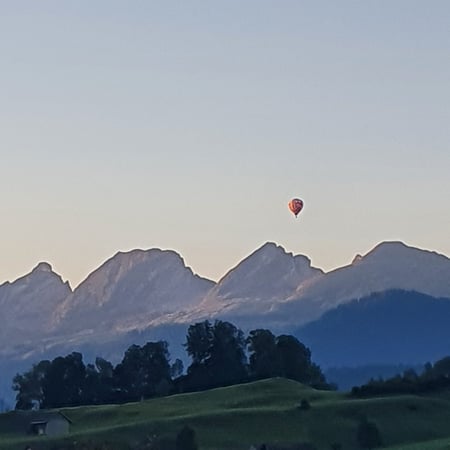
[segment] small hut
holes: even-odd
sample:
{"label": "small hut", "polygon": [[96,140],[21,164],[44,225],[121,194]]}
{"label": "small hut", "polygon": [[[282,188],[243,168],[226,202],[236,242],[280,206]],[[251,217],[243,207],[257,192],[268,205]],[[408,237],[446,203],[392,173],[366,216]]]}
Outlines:
{"label": "small hut", "polygon": [[71,420],[61,412],[37,412],[31,419],[29,426],[29,433],[34,435],[57,436],[68,434],[70,430]]}

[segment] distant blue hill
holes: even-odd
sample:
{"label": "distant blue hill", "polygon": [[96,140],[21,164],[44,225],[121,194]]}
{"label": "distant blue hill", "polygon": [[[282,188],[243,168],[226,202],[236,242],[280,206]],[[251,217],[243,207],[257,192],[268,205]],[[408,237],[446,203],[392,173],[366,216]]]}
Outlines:
{"label": "distant blue hill", "polygon": [[424,369],[424,364],[418,364],[414,365],[410,364],[399,364],[395,365],[384,364],[382,365],[369,365],[354,367],[332,367],[325,370],[324,373],[328,382],[332,383],[337,386],[338,390],[343,391],[349,391],[355,386],[360,386],[367,383],[372,379],[389,379],[408,370],[412,369],[418,374],[422,373]]}
{"label": "distant blue hill", "polygon": [[314,361],[324,367],[350,367],[385,364],[394,365],[414,365],[436,360],[450,354],[450,298],[436,298],[413,291],[390,290],[372,294],[367,297],[352,301],[326,313],[319,319],[296,330],[292,333],[311,349]]}

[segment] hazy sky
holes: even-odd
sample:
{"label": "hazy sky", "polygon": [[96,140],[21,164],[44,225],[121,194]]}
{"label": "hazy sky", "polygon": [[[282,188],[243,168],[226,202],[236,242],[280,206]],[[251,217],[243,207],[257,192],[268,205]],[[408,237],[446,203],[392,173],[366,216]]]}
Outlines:
{"label": "hazy sky", "polygon": [[[29,271],[40,261],[46,261],[74,286],[117,251],[155,247],[177,250],[197,274],[216,279],[266,241],[275,241],[291,252],[309,255],[314,265],[327,270],[349,263],[356,253],[365,253],[382,240],[395,240],[450,255],[450,1],[385,0],[349,1],[286,0],[72,1],[0,0],[0,132],[1,174],[0,281],[13,280]],[[296,221],[286,207],[293,195],[303,199],[306,206]]]}

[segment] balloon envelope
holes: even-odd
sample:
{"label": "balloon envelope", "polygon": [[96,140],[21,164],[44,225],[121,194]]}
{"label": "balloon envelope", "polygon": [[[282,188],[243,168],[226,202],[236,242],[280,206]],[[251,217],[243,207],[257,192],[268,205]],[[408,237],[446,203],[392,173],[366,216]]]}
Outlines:
{"label": "balloon envelope", "polygon": [[288,205],[291,212],[295,214],[296,218],[302,209],[304,204],[302,200],[297,198],[295,198],[291,200]]}

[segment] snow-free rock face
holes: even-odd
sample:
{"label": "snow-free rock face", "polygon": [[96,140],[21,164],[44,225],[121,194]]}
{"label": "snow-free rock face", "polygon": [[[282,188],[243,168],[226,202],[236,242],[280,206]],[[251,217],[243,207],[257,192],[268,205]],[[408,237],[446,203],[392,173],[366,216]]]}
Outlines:
{"label": "snow-free rock face", "polygon": [[72,292],[47,263],[41,263],[29,274],[11,283],[4,283],[0,288],[0,315],[3,324],[0,328],[0,352],[46,351],[53,346],[64,344],[68,350],[87,342],[93,346],[113,340],[118,343],[121,336],[132,331],[147,331],[156,327],[187,326],[201,320],[219,318],[247,328],[263,326],[278,332],[284,332],[318,318],[325,312],[348,301],[391,289],[412,290],[436,297],[450,297],[450,260],[445,256],[411,247],[399,242],[387,242],[379,245],[364,256],[356,257],[350,265],[324,274],[321,270],[311,267],[309,258],[299,255],[295,256],[273,243],[266,243],[227,273],[217,284],[194,274],[177,253],[158,249],[133,251],[117,254],[96,270]]}
{"label": "snow-free rock face", "polygon": [[194,274],[190,268],[186,267],[182,258],[176,252],[154,249],[150,250],[135,250],[124,253],[118,253],[90,275],[76,289],[56,311],[55,320],[64,328],[74,330],[81,327],[88,328],[116,327],[120,329],[130,329],[144,327],[154,318],[161,315],[189,309],[198,304],[215,283]]}
{"label": "snow-free rock face", "polygon": [[244,314],[256,310],[260,312],[268,310],[276,303],[284,300],[292,295],[299,285],[309,280],[319,278],[324,275],[322,270],[311,267],[311,262],[307,257],[286,252],[281,246],[268,242],[247,257],[234,268],[227,273],[207,295],[201,306],[205,311],[218,312],[232,311]]}
{"label": "snow-free rock face", "polygon": [[368,296],[372,293],[395,289],[420,292],[435,297],[450,297],[450,259],[437,253],[410,247],[400,242],[385,242],[378,245],[363,257],[356,257],[350,265],[334,270],[315,280],[310,283],[300,285],[295,294],[277,313],[287,315],[288,311],[302,313],[295,319],[300,323],[305,323],[318,317],[326,311],[348,301]]}
{"label": "snow-free rock face", "polygon": [[302,282],[323,274],[322,270],[311,267],[311,262],[307,257],[286,252],[282,247],[272,243],[266,243],[240,263],[223,277],[211,293],[223,300],[233,299],[272,300],[277,300],[285,298],[293,292]]}
{"label": "snow-free rock face", "polygon": [[55,310],[72,291],[68,283],[63,281],[59,275],[54,272],[49,264],[41,262],[30,273],[11,283],[7,282],[0,286],[0,315],[1,319],[0,336],[0,341],[8,346],[31,339],[37,334],[41,336],[45,335],[51,327],[52,315]]}

